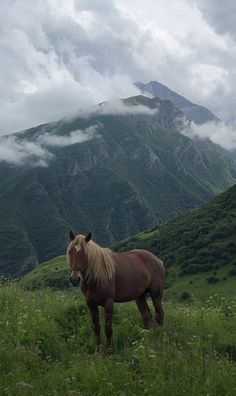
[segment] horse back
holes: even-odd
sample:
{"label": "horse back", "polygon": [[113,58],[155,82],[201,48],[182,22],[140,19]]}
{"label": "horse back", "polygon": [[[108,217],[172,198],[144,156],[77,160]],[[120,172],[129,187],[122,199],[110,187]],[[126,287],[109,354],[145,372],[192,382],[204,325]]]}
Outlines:
{"label": "horse back", "polygon": [[146,265],[149,269],[153,269],[153,267],[156,271],[158,269],[160,273],[165,274],[165,269],[163,261],[158,257],[149,251],[141,249],[135,249],[133,250],[132,250],[128,253],[132,253],[141,259],[144,265]]}

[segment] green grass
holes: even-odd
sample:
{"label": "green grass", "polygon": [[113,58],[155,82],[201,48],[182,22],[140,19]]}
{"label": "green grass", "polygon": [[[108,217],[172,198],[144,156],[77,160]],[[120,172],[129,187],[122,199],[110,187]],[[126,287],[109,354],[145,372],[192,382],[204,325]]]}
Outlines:
{"label": "green grass", "polygon": [[[169,270],[169,274],[166,279],[166,295],[170,298],[179,300],[183,292],[188,292],[192,298],[197,298],[204,302],[210,295],[217,294],[224,296],[228,298],[236,298],[236,276],[228,276],[229,269],[228,265],[217,270],[210,271],[193,275],[192,274],[188,274],[181,276],[179,274],[179,270],[177,267],[173,267]],[[212,277],[213,279],[212,283],[211,281]]]}
{"label": "green grass", "polygon": [[216,295],[206,300],[204,306],[195,300],[190,304],[164,303],[166,322],[163,328],[152,327],[149,332],[142,330],[140,318],[134,303],[120,304],[115,305],[114,328],[114,353],[108,356],[104,348],[100,353],[95,352],[95,343],[90,324],[89,313],[79,290],[60,291],[44,290],[34,292],[24,291],[18,285],[0,286],[0,375],[1,395],[107,395],[159,395],[163,396],[188,395],[207,395],[211,396],[234,395],[236,390],[236,300],[228,300]]}

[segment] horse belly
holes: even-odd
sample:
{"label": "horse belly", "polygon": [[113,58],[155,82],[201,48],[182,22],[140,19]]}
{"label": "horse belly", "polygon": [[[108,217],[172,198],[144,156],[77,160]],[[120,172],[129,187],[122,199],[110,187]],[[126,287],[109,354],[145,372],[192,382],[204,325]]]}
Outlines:
{"label": "horse belly", "polygon": [[135,299],[147,291],[148,287],[150,283],[150,274],[142,268],[141,272],[137,267],[137,271],[132,271],[127,270],[116,274],[115,289],[115,295],[114,302],[126,302],[131,301]]}

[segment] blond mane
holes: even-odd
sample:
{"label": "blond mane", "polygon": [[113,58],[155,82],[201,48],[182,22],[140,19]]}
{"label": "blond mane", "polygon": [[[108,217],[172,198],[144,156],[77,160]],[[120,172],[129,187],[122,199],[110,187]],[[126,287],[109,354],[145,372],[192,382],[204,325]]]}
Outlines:
{"label": "blond mane", "polygon": [[96,282],[102,284],[106,283],[106,281],[112,279],[114,275],[114,265],[113,252],[108,248],[103,248],[91,240],[87,243],[83,235],[78,235],[69,245],[67,251],[67,255],[68,261],[71,250],[74,248],[78,250],[83,246],[87,258],[87,262],[85,278],[88,283],[92,282]]}

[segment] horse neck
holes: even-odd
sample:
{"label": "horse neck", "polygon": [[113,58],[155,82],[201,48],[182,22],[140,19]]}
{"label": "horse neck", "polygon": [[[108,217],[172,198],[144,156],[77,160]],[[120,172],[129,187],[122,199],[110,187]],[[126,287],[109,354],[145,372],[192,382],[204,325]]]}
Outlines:
{"label": "horse neck", "polygon": [[[113,267],[113,263],[111,262],[112,267],[106,269],[106,263],[111,260],[110,253],[109,249],[103,248],[95,244],[95,250],[91,256],[89,251],[85,253],[84,259],[85,269],[85,275],[87,283],[99,286],[103,285],[107,282],[106,278],[107,274],[110,280],[112,271],[114,271]],[[96,255],[100,255],[97,261]]]}

